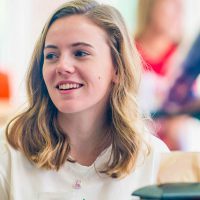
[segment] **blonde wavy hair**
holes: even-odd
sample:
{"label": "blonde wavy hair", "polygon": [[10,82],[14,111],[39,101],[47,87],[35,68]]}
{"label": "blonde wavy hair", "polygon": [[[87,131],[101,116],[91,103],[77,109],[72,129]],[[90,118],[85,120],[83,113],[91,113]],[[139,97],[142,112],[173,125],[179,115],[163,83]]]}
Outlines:
{"label": "blonde wavy hair", "polygon": [[145,130],[145,125],[139,111],[136,98],[140,80],[141,63],[136,48],[132,44],[122,17],[118,10],[111,6],[98,3],[92,0],[75,0],[64,4],[54,12],[47,22],[43,30],[35,47],[27,76],[27,86],[28,100],[29,104],[26,110],[11,120],[6,129],[6,133],[7,139],[11,146],[18,150],[22,151],[29,160],[38,167],[42,168],[58,170],[67,161],[70,148],[70,141],[66,134],[64,134],[58,124],[57,117],[57,110],[50,98],[46,88],[42,74],[42,70],[44,57],[43,52],[45,38],[50,27],[55,21],[63,17],[74,15],[83,15],[87,17],[106,32],[107,34],[114,64],[117,68],[118,79],[118,83],[113,86],[110,97],[110,108],[108,114],[108,119],[110,123],[110,132],[112,140],[112,160],[111,157],[106,168],[101,170],[101,173],[104,173],[111,177],[121,177],[125,176],[134,168],[136,161],[143,139],[142,135]]}

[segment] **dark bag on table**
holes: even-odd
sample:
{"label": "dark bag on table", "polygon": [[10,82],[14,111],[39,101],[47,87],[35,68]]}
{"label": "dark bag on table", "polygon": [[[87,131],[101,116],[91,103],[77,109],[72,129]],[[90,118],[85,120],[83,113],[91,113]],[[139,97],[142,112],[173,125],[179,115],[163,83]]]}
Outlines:
{"label": "dark bag on table", "polygon": [[133,196],[136,196],[143,200],[200,200],[200,183],[167,183],[169,184],[153,185],[144,187],[137,190],[132,193]]}

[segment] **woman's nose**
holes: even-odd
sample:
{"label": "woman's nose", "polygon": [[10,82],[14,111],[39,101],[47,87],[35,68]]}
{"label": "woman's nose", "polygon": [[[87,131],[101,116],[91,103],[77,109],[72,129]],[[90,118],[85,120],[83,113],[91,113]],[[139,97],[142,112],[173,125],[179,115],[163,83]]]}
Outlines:
{"label": "woman's nose", "polygon": [[56,71],[58,74],[70,74],[75,72],[75,68],[73,60],[65,56],[62,56],[62,58],[61,56],[57,66]]}

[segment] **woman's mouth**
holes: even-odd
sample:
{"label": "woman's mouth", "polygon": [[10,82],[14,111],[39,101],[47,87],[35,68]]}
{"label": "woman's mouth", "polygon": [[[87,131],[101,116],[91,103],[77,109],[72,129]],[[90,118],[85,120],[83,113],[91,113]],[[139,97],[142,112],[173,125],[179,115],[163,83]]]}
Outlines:
{"label": "woman's mouth", "polygon": [[69,90],[81,88],[83,85],[84,84],[74,83],[67,83],[63,84],[60,84],[56,86],[57,89],[62,90]]}

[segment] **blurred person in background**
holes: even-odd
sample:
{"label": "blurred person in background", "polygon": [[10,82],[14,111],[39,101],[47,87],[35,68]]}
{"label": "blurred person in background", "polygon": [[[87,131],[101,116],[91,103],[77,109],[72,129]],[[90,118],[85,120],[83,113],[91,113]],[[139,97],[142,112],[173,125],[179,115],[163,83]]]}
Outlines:
{"label": "blurred person in background", "polygon": [[144,68],[145,68],[143,81],[144,87],[149,88],[143,91],[144,88],[141,88],[143,93],[142,97],[148,94],[149,103],[144,103],[147,108],[147,104],[149,104],[148,108],[150,112],[151,111],[158,108],[163,102],[165,95],[168,90],[169,86],[169,81],[171,81],[174,76],[176,70],[179,65],[179,55],[177,50],[179,46],[182,36],[182,28],[183,0],[138,0],[137,20],[137,24],[135,32],[135,39],[137,47],[144,61]]}
{"label": "blurred person in background", "polygon": [[[134,38],[138,49],[140,53],[143,60],[144,66],[144,70],[141,88],[140,91],[140,96],[142,104],[141,106],[145,111],[149,112],[153,112],[161,107],[167,95],[172,82],[176,77],[179,69],[181,58],[179,51],[181,42],[183,27],[183,0],[138,0],[137,20],[137,24]],[[157,124],[158,131],[157,133],[159,137],[160,131],[162,130],[159,130],[162,125],[159,120]]]}
{"label": "blurred person in background", "polygon": [[[172,86],[166,99],[163,104],[162,108],[153,116],[159,118],[162,126],[161,127],[160,133],[162,133],[161,137],[167,144],[171,149],[176,147],[176,149],[186,150],[190,148],[194,150],[200,150],[200,148],[196,149],[192,147],[193,145],[191,141],[199,141],[198,138],[200,138],[200,126],[199,121],[195,120],[194,118],[200,119],[200,98],[197,89],[199,87],[194,87],[197,83],[197,79],[200,73],[200,33],[195,40],[186,58],[182,64],[181,72]],[[194,135],[193,132],[194,126],[197,127]],[[186,127],[189,124],[188,132]]]}

